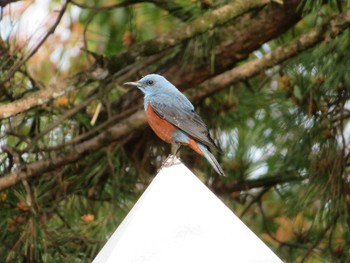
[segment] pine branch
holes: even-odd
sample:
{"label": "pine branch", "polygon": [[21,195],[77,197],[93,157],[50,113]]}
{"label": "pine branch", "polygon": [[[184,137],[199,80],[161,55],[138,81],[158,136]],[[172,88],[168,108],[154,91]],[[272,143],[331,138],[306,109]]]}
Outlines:
{"label": "pine branch", "polygon": [[233,84],[254,76],[265,70],[270,68],[298,55],[299,54],[304,51],[311,48],[325,40],[336,37],[350,27],[350,11],[345,12],[345,13],[326,19],[322,25],[316,27],[311,31],[296,38],[286,45],[277,48],[277,49],[266,55],[262,58],[253,60],[231,70],[225,72],[199,85],[197,89],[191,91],[190,96],[195,101],[224,89]]}
{"label": "pine branch", "polygon": [[86,72],[82,72],[74,76],[57,82],[51,85],[44,89],[33,92],[22,98],[12,102],[0,105],[0,119],[8,118],[20,113],[24,112],[34,107],[42,105],[53,99],[57,98],[66,94],[70,92],[87,83],[86,78]]}
{"label": "pine branch", "polygon": [[[274,38],[290,28],[301,18],[297,9],[301,0],[290,0],[285,2],[284,5],[271,4],[258,11],[253,11],[241,16],[233,23],[225,26],[224,30],[220,31],[222,34],[229,35],[229,39],[222,40],[213,51],[215,54],[215,65],[214,67],[207,63],[194,69],[192,63],[184,63],[180,54],[180,57],[172,61],[165,66],[161,65],[155,72],[159,72],[170,79],[173,84],[181,90],[184,90],[195,87],[204,81],[227,70],[232,68],[235,64],[249,56],[249,54],[261,46],[261,43],[264,43]],[[125,94],[117,101],[112,106],[117,109],[122,102],[124,109],[131,107],[129,103],[134,103],[134,99],[129,94]],[[104,65],[109,63],[105,59],[102,59]],[[133,64],[132,68],[136,67]]]}
{"label": "pine branch", "polygon": [[[38,175],[50,171],[67,164],[77,161],[84,155],[90,152],[95,151],[111,143],[121,139],[135,130],[143,126],[146,122],[143,111],[139,111],[128,118],[124,119],[120,123],[97,136],[76,146],[70,152],[63,156],[53,158],[49,160],[44,160],[25,165],[20,172],[13,172],[4,177],[0,178],[0,190],[5,189],[15,184],[23,178],[27,178]],[[244,65],[235,69],[237,76],[243,75],[247,78],[257,73],[252,69],[248,75],[246,72],[246,68]],[[207,96],[208,93],[203,93],[200,96],[197,94],[189,99],[197,99],[201,96]],[[265,59],[269,61],[275,61],[274,65],[278,63],[278,61],[271,59],[275,57],[272,54],[272,58]],[[333,21],[344,21],[337,16]],[[341,22],[336,24],[343,25],[341,28],[346,28]],[[346,12],[345,18],[349,18]],[[337,32],[340,33],[341,31],[337,30],[333,32]],[[283,49],[278,52],[283,53]]]}
{"label": "pine branch", "polygon": [[[33,92],[22,98],[15,101],[4,104],[0,104],[0,119],[3,119],[15,116],[17,114],[30,110],[31,108],[39,106],[59,97],[67,94],[75,90],[78,90],[83,87],[94,81],[105,81],[108,76],[108,73],[105,69],[98,67],[94,64],[89,69],[80,72],[75,75],[59,81],[49,86],[38,91]],[[150,64],[159,59],[162,54],[161,53],[144,60],[132,68],[126,68],[117,73],[112,76],[109,76],[113,81],[122,83],[128,79],[133,75],[141,68],[146,67]]]}
{"label": "pine branch", "polygon": [[88,5],[72,0],[71,3],[83,9],[88,9],[92,10],[96,12],[107,11],[114,9],[123,7],[127,7],[139,3],[152,3],[162,9],[168,11],[172,15],[178,18],[183,21],[186,21],[195,17],[195,12],[196,6],[192,4],[191,9],[185,9],[187,8],[174,1],[160,0],[129,0],[114,4],[105,6],[96,6]]}
{"label": "pine branch", "polygon": [[[317,238],[313,243],[306,251],[303,256],[300,262],[302,263],[306,261],[308,257],[312,252],[320,243],[324,237],[330,229],[333,226],[334,222],[329,222],[325,227],[319,234]],[[335,217],[337,218],[339,216]],[[337,219],[335,219],[336,222]]]}
{"label": "pine branch", "polygon": [[126,66],[134,63],[138,58],[143,57],[151,56],[163,51],[181,44],[199,35],[221,26],[249,11],[260,7],[266,4],[266,1],[262,0],[236,0],[231,3],[210,12],[200,17],[185,25],[175,29],[167,33],[161,35],[153,39],[143,42],[132,47],[128,50],[113,56],[104,59],[103,65],[107,65],[107,67],[111,73],[116,72]]}
{"label": "pine branch", "polygon": [[67,164],[75,162],[87,154],[95,151],[111,143],[122,139],[129,134],[146,123],[145,115],[143,111],[139,111],[122,121],[113,127],[95,137],[80,144],[71,149],[71,151],[61,156],[54,157],[44,160],[39,161],[22,166],[19,170],[11,173],[3,177],[0,177],[0,191],[12,186],[24,179],[30,178],[36,176],[41,175],[46,172],[54,170]]}
{"label": "pine branch", "polygon": [[173,16],[178,18],[183,21],[187,21],[192,19],[196,17],[196,13],[199,13],[199,9],[196,5],[196,4],[192,2],[191,8],[186,8],[186,7],[181,5],[181,4],[174,1],[162,0],[150,0],[149,2],[153,3],[160,8],[169,12]]}
{"label": "pine branch", "polygon": [[77,6],[80,8],[84,9],[88,9],[92,10],[96,12],[107,11],[111,11],[109,10],[113,9],[130,6],[131,5],[143,2],[142,0],[133,0],[123,1],[123,2],[105,6],[89,5],[75,1],[76,0],[71,0],[71,2],[72,4]]}
{"label": "pine branch", "polygon": [[303,178],[298,176],[293,175],[277,174],[278,175],[269,176],[264,178],[248,180],[238,181],[233,182],[229,184],[224,184],[221,180],[214,183],[212,186],[213,191],[218,195],[229,194],[233,192],[242,191],[246,191],[254,188],[267,187],[272,187],[279,184],[288,183],[290,182],[303,180]]}
{"label": "pine branch", "polygon": [[[25,165],[20,172],[13,172],[2,178],[0,178],[0,190],[5,189],[15,184],[23,178],[26,178],[39,175],[46,172],[51,171],[65,165],[76,161],[89,152],[97,150],[113,142],[117,141],[146,124],[146,119],[142,110],[121,121],[120,123],[97,136],[76,146],[67,154],[63,156],[54,158],[50,160],[44,160]],[[257,73],[252,66],[247,67],[251,69],[248,73],[245,64],[234,69],[236,76],[243,76],[247,79]],[[263,64],[266,59],[269,63],[274,62],[271,66],[280,63],[273,54],[269,54],[267,59],[264,58],[250,63],[259,63],[260,60]],[[193,95],[189,98],[193,100],[202,98],[215,91],[211,90],[198,94]],[[348,13],[334,17],[334,21],[344,21],[338,17],[343,16],[348,19]],[[292,45],[297,45],[300,41],[300,39],[290,44]],[[276,51],[282,54],[287,50],[283,49]],[[336,23],[344,29],[346,24]],[[333,32],[343,32],[338,29]],[[265,67],[261,67],[260,70],[265,69]],[[219,85],[219,81],[217,81],[216,85]],[[305,36],[301,36],[302,40]],[[128,127],[128,123],[132,123]],[[230,81],[234,80],[232,77]],[[219,86],[220,89],[224,87]]]}
{"label": "pine branch", "polygon": [[[261,45],[259,43],[264,42],[275,37],[283,31],[287,29],[297,21],[296,16],[296,8],[300,0],[291,0],[283,6],[277,5],[269,6],[266,10],[262,10],[259,17],[256,13],[253,21],[249,15],[236,22],[234,27],[231,31],[233,37],[231,42],[222,43],[217,52],[217,57],[218,65],[213,72],[210,66],[201,67],[191,74],[173,74],[180,71],[181,65],[174,64],[163,70],[165,75],[173,76],[172,82],[181,89],[187,86],[195,86],[212,76],[230,68],[232,64],[242,59],[245,55],[231,55],[238,53],[244,45],[247,55]],[[31,93],[26,97],[16,101],[0,105],[0,119],[8,118],[37,106],[44,104],[53,99],[66,94],[73,90],[78,89],[77,85],[81,86],[88,81],[101,80],[106,76],[106,71],[100,68],[95,69],[96,65],[93,65],[89,70],[80,73],[68,79],[62,80],[51,86],[45,89]],[[139,68],[145,67],[155,59],[151,58],[158,58],[159,54],[140,61],[136,66],[122,68],[122,72],[139,70]],[[109,67],[113,67],[114,60],[117,63],[121,61],[118,55],[106,58],[100,57],[98,63]],[[142,46],[146,46],[154,40],[150,40],[140,44]],[[123,96],[120,101],[134,101]],[[168,33],[170,36],[175,34],[178,29]],[[199,20],[197,21],[205,21],[206,15]],[[190,72],[190,69],[184,69],[183,72]],[[230,4],[231,9],[236,5]],[[214,12],[213,19],[217,16]],[[256,31],[262,32],[256,35]],[[166,35],[162,38],[166,38],[167,34]]]}
{"label": "pine branch", "polygon": [[[192,63],[184,64],[182,57],[157,70],[170,79],[181,91],[197,85],[208,79],[233,67],[236,63],[245,59],[254,51],[263,44],[278,36],[289,29],[301,19],[299,7],[302,0],[285,0],[284,5],[270,4],[258,10],[253,10],[242,15],[228,23],[223,30],[217,28],[219,34],[228,35],[230,39],[225,39],[218,43],[213,50],[215,54],[215,64],[214,66],[209,63],[194,68]],[[114,59],[112,57],[103,60],[106,65],[112,66],[111,62],[105,61]]]}
{"label": "pine branch", "polygon": [[6,82],[11,79],[18,69],[34,55],[44,43],[50,35],[54,33],[64,14],[70,1],[71,0],[67,0],[62,7],[55,22],[49,29],[43,38],[32,48],[30,52],[26,55],[19,61],[12,66],[7,73],[4,78],[0,83],[0,87]]}
{"label": "pine branch", "polygon": [[0,7],[3,8],[7,6],[9,4],[14,3],[22,0],[0,0]]}

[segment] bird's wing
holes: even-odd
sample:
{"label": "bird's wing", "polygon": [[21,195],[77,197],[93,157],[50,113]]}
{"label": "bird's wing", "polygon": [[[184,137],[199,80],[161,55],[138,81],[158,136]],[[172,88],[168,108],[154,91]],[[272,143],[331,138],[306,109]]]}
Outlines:
{"label": "bird's wing", "polygon": [[178,128],[185,132],[193,138],[203,143],[203,144],[217,149],[218,148],[210,136],[209,131],[206,125],[202,120],[200,116],[195,112],[192,104],[188,101],[186,97],[176,96],[167,96],[163,94],[152,99],[150,101],[152,107],[158,116],[168,121]]}

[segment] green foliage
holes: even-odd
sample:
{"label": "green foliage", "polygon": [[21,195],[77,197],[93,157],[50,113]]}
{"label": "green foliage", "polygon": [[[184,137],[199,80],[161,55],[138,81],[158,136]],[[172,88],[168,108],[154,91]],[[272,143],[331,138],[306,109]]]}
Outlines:
{"label": "green foliage", "polygon": [[[68,168],[52,177],[39,178],[32,188],[30,197],[23,186],[14,191],[2,191],[0,211],[2,218],[0,222],[2,229],[1,238],[5,244],[0,251],[0,257],[15,262],[19,261],[23,253],[29,261],[57,262],[82,260],[83,262],[91,261],[105,241],[110,232],[125,216],[139,194],[135,187],[137,179],[136,171],[131,167],[126,166],[126,157],[120,150],[108,150],[91,155],[83,164]],[[11,253],[11,245],[17,242],[23,242],[20,250],[16,253]],[[31,208],[26,204],[33,202]]]}
{"label": "green foliage", "polygon": [[[244,36],[245,32],[233,32],[232,27],[242,21],[248,25],[252,19],[260,19],[260,12],[271,7],[255,10],[208,32],[203,33],[151,57],[137,58],[136,63],[111,74],[103,63],[105,58],[128,51],[137,43],[155,38],[230,2],[205,0],[191,1],[128,1],[118,8],[101,8],[117,3],[107,1],[81,1],[84,6],[75,16],[71,4],[68,9],[70,37],[66,41],[52,40],[42,47],[45,59],[33,58],[20,67],[9,81],[1,84],[0,103],[12,103],[37,91],[46,89],[53,78],[74,77],[72,72],[82,72],[73,92],[22,111],[18,116],[0,119],[0,144],[3,148],[0,154],[0,179],[28,168],[27,164],[35,164],[46,159],[49,168],[0,192],[0,258],[10,262],[91,262],[111,234],[119,224],[150,182],[169,150],[150,130],[142,127],[96,150],[89,150],[76,161],[54,166],[55,161],[72,153],[79,154],[81,145],[91,141],[141,108],[140,94],[119,86],[123,82],[136,80],[139,76],[151,72],[167,72],[169,79],[182,78],[178,82],[180,89],[189,89],[214,76],[225,80],[225,72],[260,59],[325,22],[331,17],[349,9],[350,1],[304,1],[303,18],[293,27],[249,54],[245,44],[237,54],[225,49],[232,41],[232,35],[249,43],[251,36]],[[221,91],[201,98],[195,106],[221,147],[223,152],[215,153],[228,178],[218,178],[208,163],[191,150],[181,149],[181,158],[227,203],[285,262],[347,262],[350,245],[349,152],[350,32],[347,28],[342,34],[330,30],[324,39],[304,52],[300,52],[282,63],[244,78]],[[0,82],[12,65],[24,57],[21,52],[11,53],[13,42],[6,38],[0,45]],[[88,66],[91,54],[83,52],[65,59],[70,50],[76,48],[75,38],[84,39],[83,47],[92,52],[98,62]],[[57,63],[48,57],[57,43],[62,49]],[[237,58],[234,65],[223,59],[218,62],[219,52]],[[64,62],[70,66],[65,70],[58,65]],[[107,76],[99,78],[100,71]],[[96,123],[91,121],[97,115]]]}
{"label": "green foliage", "polygon": [[338,11],[341,11],[350,7],[350,1],[348,0],[304,0],[303,3],[303,11],[306,13],[318,11],[324,8],[325,6],[334,9],[338,9]]}

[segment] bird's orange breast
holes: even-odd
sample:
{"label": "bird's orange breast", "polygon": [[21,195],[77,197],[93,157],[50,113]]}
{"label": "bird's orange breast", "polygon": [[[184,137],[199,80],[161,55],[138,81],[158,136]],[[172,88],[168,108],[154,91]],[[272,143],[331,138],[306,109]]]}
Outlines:
{"label": "bird's orange breast", "polygon": [[172,143],[173,132],[177,130],[177,129],[174,125],[163,119],[159,117],[155,111],[153,109],[150,103],[149,102],[146,111],[146,116],[148,120],[148,122],[152,129],[157,135],[159,137],[164,141],[168,143]]}
{"label": "bird's orange breast", "polygon": [[[174,139],[173,136],[174,132],[179,129],[178,128],[166,120],[159,117],[158,115],[153,109],[150,103],[149,102],[146,111],[146,116],[148,120],[148,122],[152,129],[157,135],[160,138],[164,141],[168,143],[172,143]],[[189,138],[187,142],[180,142],[181,144],[186,145],[187,145],[198,153],[202,155],[203,154],[198,145],[196,141],[190,137]]]}

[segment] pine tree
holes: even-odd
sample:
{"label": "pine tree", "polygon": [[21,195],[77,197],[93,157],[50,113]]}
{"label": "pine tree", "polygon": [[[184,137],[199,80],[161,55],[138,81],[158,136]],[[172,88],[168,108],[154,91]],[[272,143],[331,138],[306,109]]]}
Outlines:
{"label": "pine tree", "polygon": [[350,0],[313,1],[309,0],[246,0],[224,1],[209,0],[141,1],[82,1],[70,0],[60,4],[52,0],[47,8],[48,15],[33,27],[28,21],[41,14],[38,4],[21,1],[0,1],[0,229],[0,257],[5,262],[88,262],[92,260],[150,182],[170,151],[170,147],[158,139],[146,124],[140,92],[121,85],[127,81],[135,81],[146,74],[156,72],[165,76],[190,98],[222,150],[215,154],[226,173],[226,178],[218,177],[207,162],[193,151],[182,147],[180,153],[182,161],[286,262],[348,262],[350,242],[350,188],[349,184],[350,150],[350,100]]}

